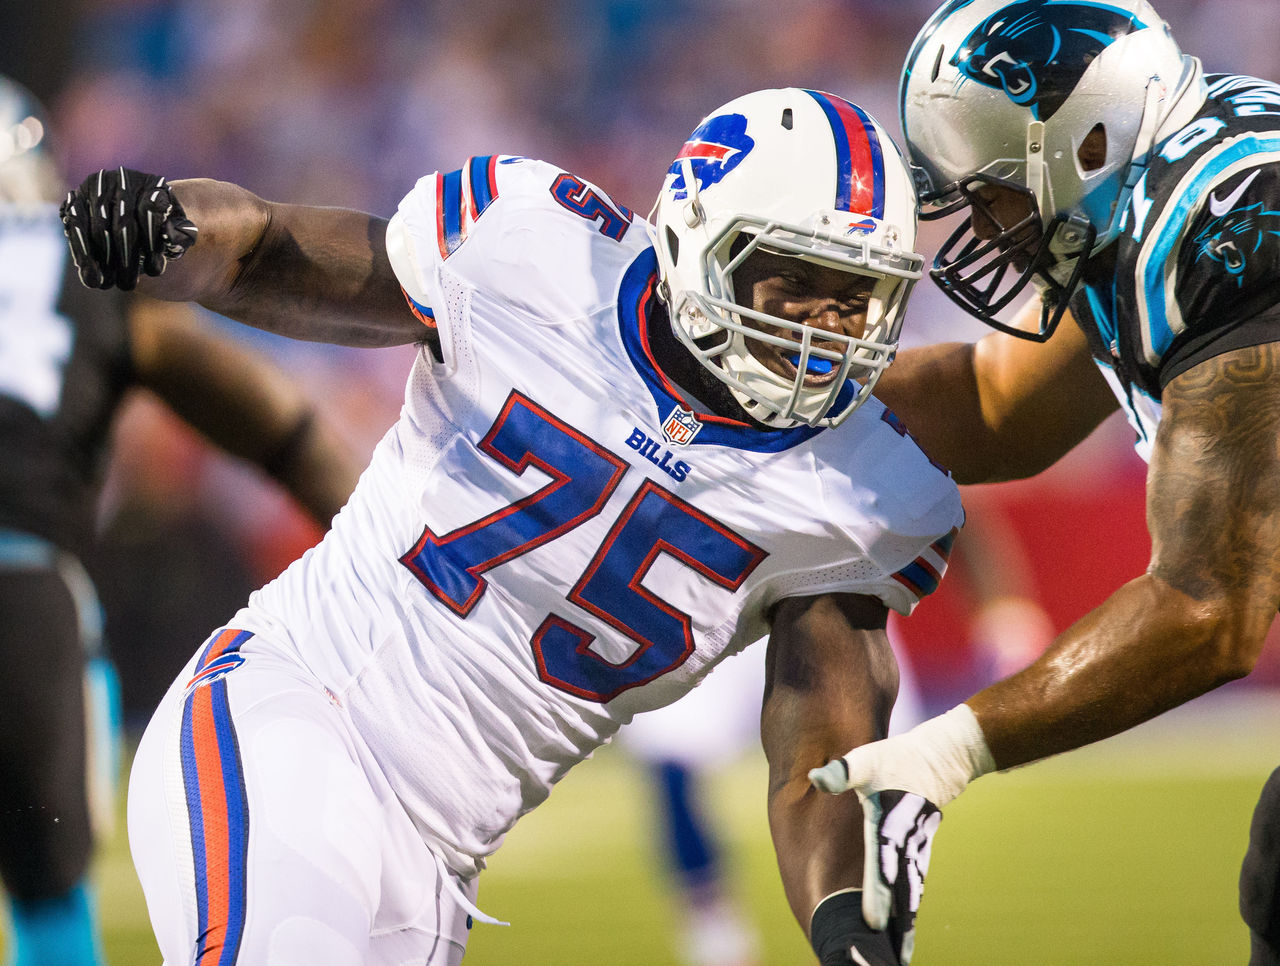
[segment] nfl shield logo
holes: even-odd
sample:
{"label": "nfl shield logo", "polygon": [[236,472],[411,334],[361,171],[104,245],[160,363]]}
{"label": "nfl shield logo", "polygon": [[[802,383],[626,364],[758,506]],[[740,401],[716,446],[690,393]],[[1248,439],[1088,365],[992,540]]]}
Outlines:
{"label": "nfl shield logo", "polygon": [[663,434],[666,441],[674,445],[685,446],[689,445],[703,426],[693,412],[685,410],[677,406],[666,419],[662,427]]}

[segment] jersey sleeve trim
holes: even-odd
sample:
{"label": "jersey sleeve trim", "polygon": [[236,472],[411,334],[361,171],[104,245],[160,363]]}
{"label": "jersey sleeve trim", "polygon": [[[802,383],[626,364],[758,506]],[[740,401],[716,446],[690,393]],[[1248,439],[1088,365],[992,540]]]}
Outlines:
{"label": "jersey sleeve trim", "polygon": [[437,324],[434,312],[429,306],[419,303],[406,291],[402,287],[402,291],[411,311],[418,319],[422,323],[432,330],[437,330]]}
{"label": "jersey sleeve trim", "polygon": [[958,527],[954,528],[923,551],[915,560],[891,576],[914,596],[917,601],[936,591],[947,568],[951,551],[959,531]]}
{"label": "jersey sleeve trim", "polygon": [[1160,374],[1162,388],[1166,386],[1176,377],[1213,357],[1242,348],[1280,342],[1280,304],[1228,330],[1216,330],[1191,340],[1171,353]]}
{"label": "jersey sleeve trim", "polygon": [[441,259],[446,259],[465,242],[473,225],[498,196],[496,173],[497,155],[470,158],[462,169],[448,173],[436,173],[436,237]]}
{"label": "jersey sleeve trim", "polygon": [[[864,554],[853,560],[848,559],[812,569],[804,567],[772,575],[765,599],[765,610],[790,597],[816,596],[827,594],[852,594],[877,598],[895,612],[908,616],[922,599],[937,589],[947,569],[950,553],[961,528],[956,526],[927,546],[909,563],[895,573],[888,573]],[[868,565],[861,576],[850,575],[850,566],[859,560]]]}
{"label": "jersey sleeve trim", "polygon": [[1267,137],[1247,137],[1227,142],[1201,159],[1179,184],[1138,257],[1137,268],[1138,309],[1143,352],[1148,365],[1156,367],[1177,336],[1186,330],[1187,325],[1176,300],[1177,274],[1176,254],[1191,224],[1192,216],[1214,185],[1250,168],[1280,161],[1280,134]]}

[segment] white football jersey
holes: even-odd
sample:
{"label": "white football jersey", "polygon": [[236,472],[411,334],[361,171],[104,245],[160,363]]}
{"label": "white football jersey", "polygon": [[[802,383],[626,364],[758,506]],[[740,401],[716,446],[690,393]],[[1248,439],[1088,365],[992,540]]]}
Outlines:
{"label": "white football jersey", "polygon": [[344,709],[420,829],[460,875],[473,874],[519,816],[541,802],[558,779],[638,712],[672,702],[718,662],[766,633],[768,608],[785,597],[835,592],[873,595],[904,615],[938,584],[962,516],[958,490],[873,399],[836,430],[767,430],[686,410],[649,355],[645,338],[658,271],[644,222],[591,185],[540,161],[493,156],[471,159],[462,171],[423,178],[403,201],[387,232],[392,261],[413,311],[439,332],[443,363],[424,348],[411,371],[403,409],[325,540],[254,596],[234,623],[291,649]]}

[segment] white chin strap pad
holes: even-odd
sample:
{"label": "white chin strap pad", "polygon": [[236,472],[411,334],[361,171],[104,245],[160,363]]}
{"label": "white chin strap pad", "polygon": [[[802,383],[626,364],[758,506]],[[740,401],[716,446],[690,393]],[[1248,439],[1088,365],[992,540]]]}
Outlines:
{"label": "white chin strap pad", "polygon": [[795,385],[795,381],[787,380],[768,369],[750,352],[743,334],[734,332],[731,336],[729,346],[719,358],[721,366],[735,381],[728,384],[735,398],[752,417],[768,425],[782,428],[808,423],[821,415],[820,408],[827,398],[828,390],[824,388],[821,392],[806,392],[802,387],[790,415],[782,415],[788,408]]}

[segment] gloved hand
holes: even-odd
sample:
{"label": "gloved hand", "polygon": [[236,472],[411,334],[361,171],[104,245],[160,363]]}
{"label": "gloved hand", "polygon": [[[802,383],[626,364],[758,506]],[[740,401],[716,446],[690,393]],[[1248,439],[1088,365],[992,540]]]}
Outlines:
{"label": "gloved hand", "polygon": [[817,905],[812,918],[810,928],[810,940],[821,966],[900,966],[901,961],[892,937],[887,932],[871,930],[862,913],[862,890],[848,889],[830,895]]}
{"label": "gloved hand", "polygon": [[863,809],[865,857],[862,896],[862,915],[873,930],[888,930],[903,966],[909,961],[914,945],[914,923],[920,904],[934,835],[941,820],[940,808],[955,798],[971,780],[996,768],[981,728],[970,708],[963,704],[898,736],[862,745],[808,774],[815,787],[833,795],[855,790]]}
{"label": "gloved hand", "polygon": [[64,228],[82,283],[91,288],[133,290],[142,271],[153,277],[163,273],[169,259],[178,258],[196,241],[198,229],[188,218],[164,178],[121,167],[92,174],[66,196],[60,210]]}
{"label": "gloved hand", "polygon": [[902,966],[908,966],[914,949],[916,915],[919,910],[930,859],[933,837],[942,819],[941,810],[919,795],[895,789],[859,795],[864,812],[864,834],[865,858],[863,888],[863,916],[873,929],[887,929]]}

